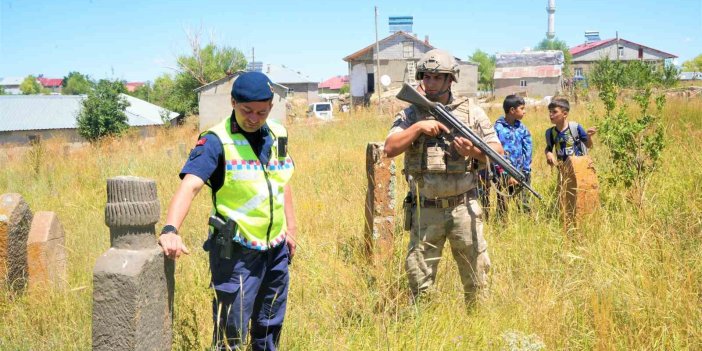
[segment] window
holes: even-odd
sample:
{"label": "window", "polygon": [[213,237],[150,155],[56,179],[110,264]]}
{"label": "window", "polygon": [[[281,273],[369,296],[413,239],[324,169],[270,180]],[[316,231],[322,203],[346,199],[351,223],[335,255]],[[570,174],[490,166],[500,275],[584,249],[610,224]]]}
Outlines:
{"label": "window", "polygon": [[583,77],[583,69],[581,68],[574,68],[574,76],[577,77]]}
{"label": "window", "polygon": [[644,52],[643,48],[639,47],[638,50],[638,57],[639,59],[643,59],[643,56]]}
{"label": "window", "polygon": [[620,57],[620,58],[624,56],[624,46],[619,46],[618,49],[618,57]]}
{"label": "window", "polygon": [[520,87],[526,87],[527,85],[527,81],[525,80],[520,80]]}
{"label": "window", "polygon": [[410,41],[406,41],[402,43],[403,51],[403,58],[413,58],[414,56],[414,43]]}

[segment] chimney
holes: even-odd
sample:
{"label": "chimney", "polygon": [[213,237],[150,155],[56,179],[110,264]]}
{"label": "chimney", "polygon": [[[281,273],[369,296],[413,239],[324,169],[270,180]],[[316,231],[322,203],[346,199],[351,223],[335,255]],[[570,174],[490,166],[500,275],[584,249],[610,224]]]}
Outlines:
{"label": "chimney", "polygon": [[427,45],[431,45],[429,43],[429,36],[427,35],[425,35],[424,43]]}

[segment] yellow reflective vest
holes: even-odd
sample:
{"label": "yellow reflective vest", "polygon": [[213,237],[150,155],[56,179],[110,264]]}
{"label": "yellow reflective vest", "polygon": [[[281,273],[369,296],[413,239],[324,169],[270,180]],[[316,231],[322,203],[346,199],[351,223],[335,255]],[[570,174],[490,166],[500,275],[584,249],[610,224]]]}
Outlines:
{"label": "yellow reflective vest", "polygon": [[233,240],[246,247],[257,250],[266,250],[277,246],[285,241],[286,223],[284,208],[284,188],[293,174],[294,166],[292,159],[286,154],[281,155],[281,137],[287,138],[287,131],[282,125],[274,121],[267,122],[273,141],[268,164],[262,164],[244,135],[240,133],[232,133],[230,126],[232,116],[205,132],[217,135],[223,145],[225,174],[223,186],[214,194],[214,210],[221,216],[234,220],[237,224]]}

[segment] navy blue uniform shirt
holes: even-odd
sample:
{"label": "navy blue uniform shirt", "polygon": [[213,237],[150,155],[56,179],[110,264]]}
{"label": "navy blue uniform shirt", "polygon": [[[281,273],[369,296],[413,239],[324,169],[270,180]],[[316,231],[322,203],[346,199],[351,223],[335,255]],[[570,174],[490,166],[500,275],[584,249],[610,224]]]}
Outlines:
{"label": "navy blue uniform shirt", "polygon": [[[222,144],[217,136],[211,133],[207,133],[203,137],[199,139],[196,145],[192,150],[188,159],[182,169],[179,175],[182,180],[186,174],[192,174],[198,177],[211,187],[214,193],[220,189],[224,182],[224,156]],[[266,124],[257,131],[252,133],[246,132],[239,128],[233,111],[230,117],[232,126],[237,129],[239,133],[243,134],[253,149],[259,160],[263,164],[267,164],[270,158],[271,150],[273,139],[269,128]]]}

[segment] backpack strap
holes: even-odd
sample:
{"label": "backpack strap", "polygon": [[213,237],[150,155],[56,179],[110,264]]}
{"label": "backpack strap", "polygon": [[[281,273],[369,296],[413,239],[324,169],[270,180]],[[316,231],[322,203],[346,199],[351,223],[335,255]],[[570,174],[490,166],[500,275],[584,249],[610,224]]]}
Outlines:
{"label": "backpack strap", "polygon": [[579,124],[577,122],[573,121],[569,121],[569,129],[570,133],[574,140],[579,146],[580,150],[582,151],[583,155],[587,155],[588,151],[587,147],[580,137],[578,130],[578,128]]}

